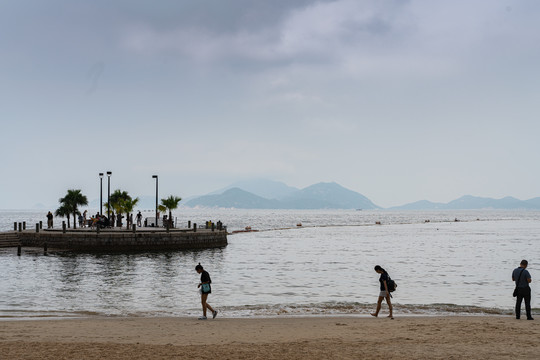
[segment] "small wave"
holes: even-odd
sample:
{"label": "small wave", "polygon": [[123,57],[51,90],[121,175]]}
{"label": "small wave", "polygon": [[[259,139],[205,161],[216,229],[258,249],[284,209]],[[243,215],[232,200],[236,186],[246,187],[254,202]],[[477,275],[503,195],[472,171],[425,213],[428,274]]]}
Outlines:
{"label": "small wave", "polygon": [[[375,303],[339,302],[326,302],[322,303],[290,304],[266,304],[231,306],[219,306],[220,317],[231,318],[270,318],[284,316],[303,316],[368,316],[375,308]],[[80,311],[72,312],[62,311],[0,310],[0,321],[13,320],[65,319],[76,318],[107,317],[188,317],[197,316],[199,308],[192,308],[178,311],[152,311],[132,312],[120,314],[101,313],[89,311]],[[450,304],[404,304],[394,303],[394,314],[404,316],[471,316],[494,315],[513,315],[513,309],[508,309]],[[532,309],[533,315],[540,315],[540,308]],[[387,311],[387,307],[383,306],[383,312]]]}
{"label": "small wave", "polygon": [[73,312],[67,311],[25,310],[0,310],[0,320],[27,320],[50,319],[56,319],[79,318],[84,318],[98,316],[102,316],[104,315],[96,312],[88,311],[75,311]]}
{"label": "small wave", "polygon": [[[368,315],[374,311],[375,304],[371,303],[341,302],[325,302],[327,303],[309,304],[291,304],[269,305],[250,305],[227,307],[222,308],[223,315],[234,317],[269,317],[286,315],[291,316],[308,316],[313,315],[317,316],[332,315]],[[512,309],[505,309],[485,307],[450,304],[405,304],[393,303],[394,313],[409,315],[428,316],[441,315],[439,316],[458,315],[513,315]]]}

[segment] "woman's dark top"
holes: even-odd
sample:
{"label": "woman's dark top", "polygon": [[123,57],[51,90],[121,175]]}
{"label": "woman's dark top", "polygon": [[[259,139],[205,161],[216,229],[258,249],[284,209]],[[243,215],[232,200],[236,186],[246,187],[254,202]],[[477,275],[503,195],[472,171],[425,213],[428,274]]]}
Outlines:
{"label": "woman's dark top", "polygon": [[387,273],[386,272],[382,274],[381,275],[379,279],[380,285],[380,291],[386,291],[385,284],[384,286],[384,281],[388,281],[389,279],[389,277]]}
{"label": "woman's dark top", "polygon": [[[211,293],[211,289],[210,285],[211,283],[211,279],[209,274],[207,271],[203,270],[201,274],[201,283],[208,283],[209,285],[209,291],[201,291],[206,294],[207,294]],[[201,288],[202,290],[202,286],[201,284]]]}

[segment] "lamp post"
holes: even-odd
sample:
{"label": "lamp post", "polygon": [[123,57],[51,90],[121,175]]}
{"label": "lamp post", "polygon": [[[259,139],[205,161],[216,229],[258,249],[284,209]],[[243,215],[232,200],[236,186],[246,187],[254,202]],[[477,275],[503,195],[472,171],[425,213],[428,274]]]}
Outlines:
{"label": "lamp post", "polygon": [[103,173],[99,173],[100,183],[100,215],[103,215],[102,208],[103,201],[102,196],[102,187]]}
{"label": "lamp post", "polygon": [[155,211],[155,217],[156,215],[155,224],[156,228],[158,225],[158,175],[151,175],[153,176],[151,177],[156,179],[156,194]]}
{"label": "lamp post", "polygon": [[107,218],[109,221],[110,217],[110,178],[112,174],[112,172],[111,171],[107,171],[108,181],[108,190],[107,207]]}

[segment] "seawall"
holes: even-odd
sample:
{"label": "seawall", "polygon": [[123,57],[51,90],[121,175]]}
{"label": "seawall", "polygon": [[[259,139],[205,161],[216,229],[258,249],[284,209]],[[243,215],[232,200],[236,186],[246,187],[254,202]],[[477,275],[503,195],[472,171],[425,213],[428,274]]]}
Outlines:
{"label": "seawall", "polygon": [[129,230],[103,230],[99,232],[82,229],[63,232],[62,230],[23,231],[17,233],[20,245],[24,247],[39,247],[58,250],[67,250],[79,252],[118,252],[141,251],[186,250],[201,249],[223,247],[227,245],[227,232],[223,230],[200,229],[196,231],[171,229],[170,231],[164,230],[138,230],[134,232]]}

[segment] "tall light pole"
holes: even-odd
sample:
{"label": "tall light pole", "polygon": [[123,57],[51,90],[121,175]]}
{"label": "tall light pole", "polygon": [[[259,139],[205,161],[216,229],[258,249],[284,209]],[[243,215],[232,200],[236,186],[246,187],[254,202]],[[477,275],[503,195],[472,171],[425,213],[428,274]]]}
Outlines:
{"label": "tall light pole", "polygon": [[155,210],[155,217],[156,215],[155,224],[156,228],[158,225],[158,175],[151,175],[153,176],[151,177],[156,179],[156,193]]}
{"label": "tall light pole", "polygon": [[103,201],[102,196],[102,187],[103,173],[99,173],[100,183],[100,215],[103,215],[102,208]]}
{"label": "tall light pole", "polygon": [[110,217],[110,178],[112,174],[112,172],[111,171],[107,171],[108,181],[108,190],[107,207],[107,218],[109,221]]}

